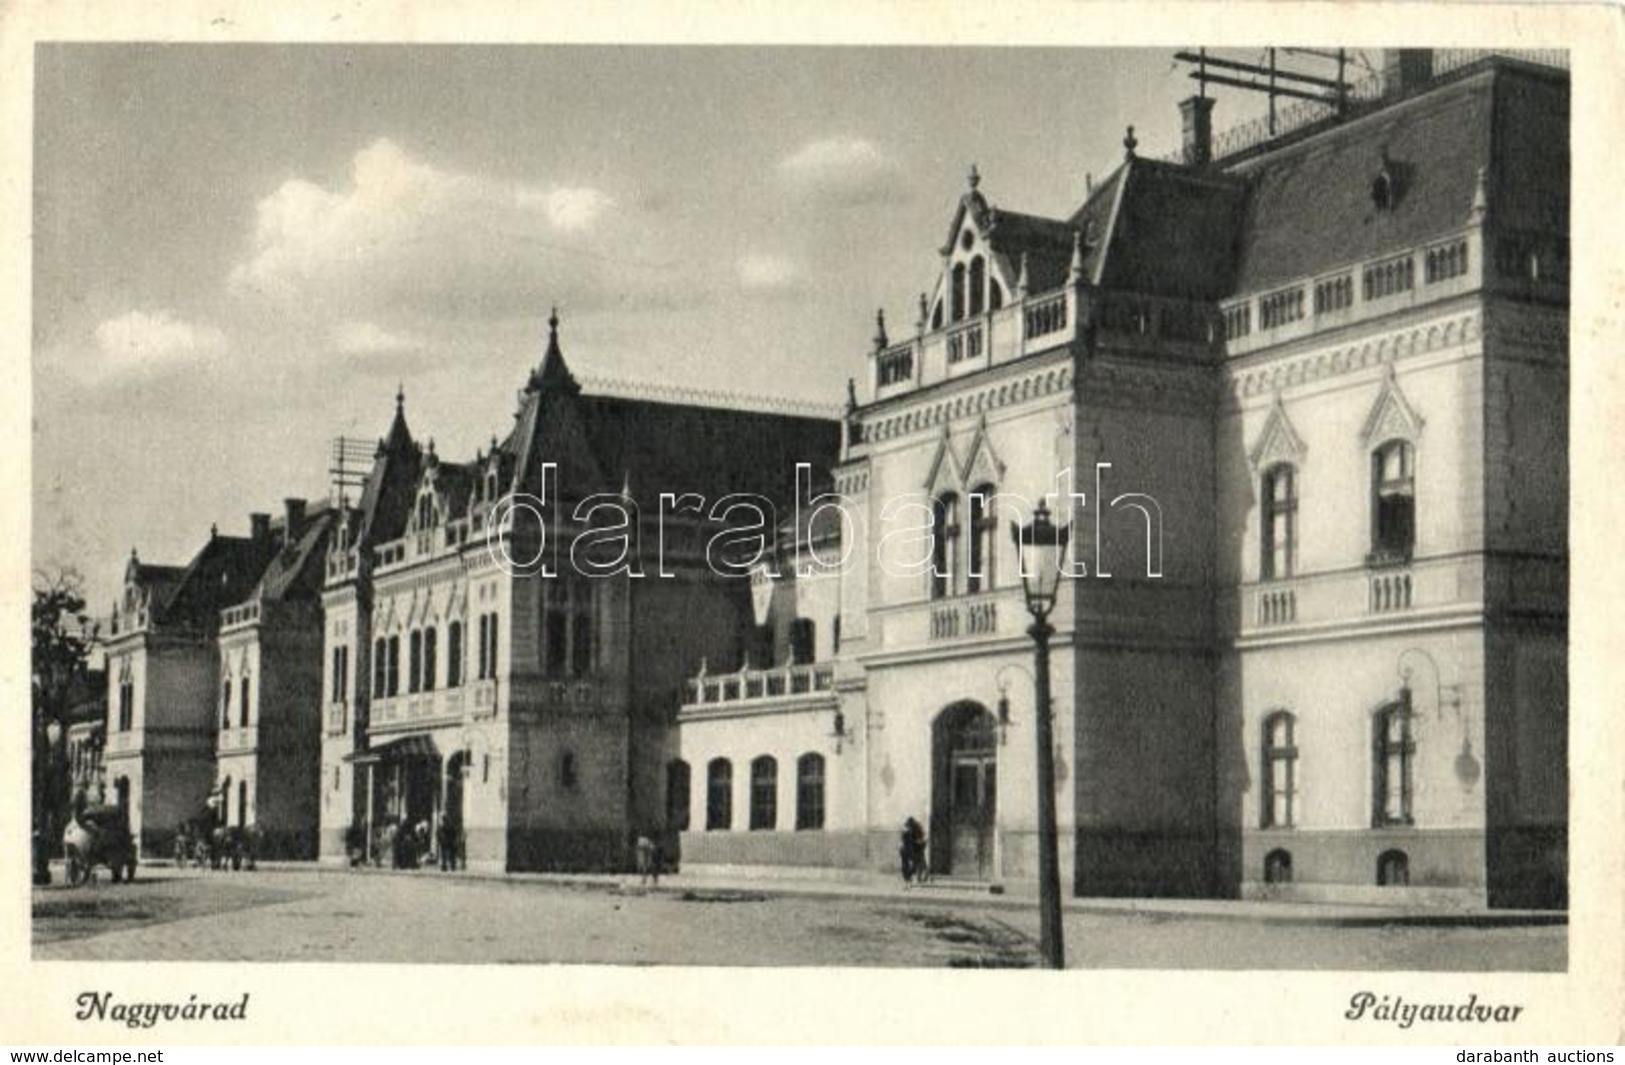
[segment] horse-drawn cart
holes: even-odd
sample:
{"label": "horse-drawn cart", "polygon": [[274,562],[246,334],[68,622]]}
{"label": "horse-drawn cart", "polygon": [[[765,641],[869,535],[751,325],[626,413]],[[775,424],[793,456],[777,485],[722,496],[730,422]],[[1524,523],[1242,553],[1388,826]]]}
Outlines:
{"label": "horse-drawn cart", "polygon": [[75,813],[65,830],[63,838],[66,878],[70,885],[77,886],[87,883],[91,879],[95,865],[105,865],[110,869],[113,882],[134,881],[137,863],[136,847],[124,811],[117,807],[91,807]]}

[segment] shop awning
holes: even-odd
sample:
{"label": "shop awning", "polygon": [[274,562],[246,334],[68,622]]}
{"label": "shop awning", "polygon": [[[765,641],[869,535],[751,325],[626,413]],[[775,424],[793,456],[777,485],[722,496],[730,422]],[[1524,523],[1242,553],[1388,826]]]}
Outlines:
{"label": "shop awning", "polygon": [[363,764],[384,761],[395,761],[413,758],[440,757],[440,752],[432,737],[426,734],[412,734],[393,739],[365,750],[353,752],[344,757],[345,762]]}

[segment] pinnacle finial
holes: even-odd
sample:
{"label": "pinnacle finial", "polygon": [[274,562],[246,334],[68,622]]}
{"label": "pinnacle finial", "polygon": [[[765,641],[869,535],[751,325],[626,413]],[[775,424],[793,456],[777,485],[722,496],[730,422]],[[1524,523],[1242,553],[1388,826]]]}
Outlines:
{"label": "pinnacle finial", "polygon": [[857,409],[859,405],[856,392],[855,379],[849,376],[847,383],[847,411],[849,415]]}
{"label": "pinnacle finial", "polygon": [[1024,295],[1028,292],[1030,283],[1028,258],[1027,253],[1023,252],[1019,261],[1019,270],[1017,284],[1017,290],[1019,294]]}
{"label": "pinnacle finial", "polygon": [[968,176],[968,183],[971,190],[976,190],[979,186],[981,177],[974,161],[969,167]]}
{"label": "pinnacle finial", "polygon": [[556,306],[552,306],[548,322],[550,333],[556,337],[559,324],[559,319]]}
{"label": "pinnacle finial", "polygon": [[1138,145],[1134,132],[1135,126],[1129,125],[1126,130],[1126,134],[1123,141],[1126,159],[1133,159],[1135,156],[1135,151]]}
{"label": "pinnacle finial", "polygon": [[398,383],[396,399],[397,403],[397,412],[400,413],[404,411],[404,383]]}
{"label": "pinnacle finial", "polygon": [[929,301],[926,293],[920,292],[918,298],[918,309],[917,330],[923,332],[929,316]]}
{"label": "pinnacle finial", "polygon": [[888,339],[886,331],[883,308],[877,309],[876,320],[876,333],[874,339],[876,350],[881,350],[888,346]]}
{"label": "pinnacle finial", "polygon": [[1479,222],[1483,220],[1487,212],[1487,205],[1486,168],[1481,166],[1477,171],[1475,189],[1471,205],[1469,219],[1474,222]]}
{"label": "pinnacle finial", "polygon": [[1073,246],[1071,260],[1069,267],[1069,280],[1074,283],[1082,280],[1084,272],[1084,238],[1081,230],[1073,229]]}

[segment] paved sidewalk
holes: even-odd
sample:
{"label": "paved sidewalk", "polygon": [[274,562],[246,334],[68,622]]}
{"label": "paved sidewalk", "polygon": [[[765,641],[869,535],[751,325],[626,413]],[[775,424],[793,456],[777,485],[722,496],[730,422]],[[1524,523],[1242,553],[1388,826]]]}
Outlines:
{"label": "paved sidewalk", "polygon": [[[797,876],[785,873],[760,876],[713,871],[679,873],[662,877],[657,885],[641,885],[636,874],[445,872],[429,868],[407,871],[370,867],[354,868],[298,862],[260,862],[260,870],[318,871],[338,875],[464,878],[538,884],[630,894],[697,895],[739,895],[784,898],[844,897],[903,902],[910,904],[1026,910],[1037,906],[1036,890],[1030,884],[997,894],[986,885],[947,881],[904,887],[895,876],[844,870],[840,876]],[[1430,906],[1386,906],[1349,903],[1211,899],[1064,897],[1063,910],[1072,913],[1352,927],[1399,925],[1446,927],[1495,927],[1567,925],[1567,911],[1523,910]]]}

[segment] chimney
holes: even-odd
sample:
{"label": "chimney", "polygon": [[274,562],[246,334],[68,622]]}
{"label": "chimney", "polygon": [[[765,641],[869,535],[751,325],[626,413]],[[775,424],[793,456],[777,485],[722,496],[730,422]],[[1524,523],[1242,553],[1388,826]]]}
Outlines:
{"label": "chimney", "polygon": [[251,537],[255,543],[263,543],[268,541],[270,536],[270,515],[266,513],[250,513]]}
{"label": "chimney", "polygon": [[1382,74],[1383,96],[1390,98],[1395,98],[1413,93],[1429,83],[1433,76],[1433,53],[1431,49],[1385,49],[1382,53]]}
{"label": "chimney", "polygon": [[289,543],[298,539],[304,529],[307,503],[303,498],[286,498],[284,502],[285,512],[285,535]]}
{"label": "chimney", "polygon": [[1215,99],[1203,96],[1193,96],[1182,101],[1180,107],[1183,129],[1183,160],[1188,166],[1205,166],[1212,161],[1212,111]]}

